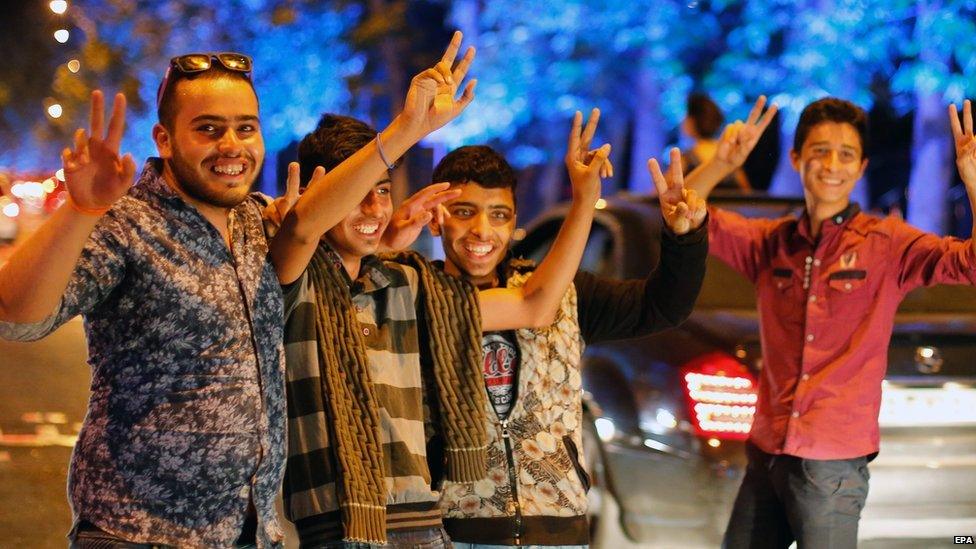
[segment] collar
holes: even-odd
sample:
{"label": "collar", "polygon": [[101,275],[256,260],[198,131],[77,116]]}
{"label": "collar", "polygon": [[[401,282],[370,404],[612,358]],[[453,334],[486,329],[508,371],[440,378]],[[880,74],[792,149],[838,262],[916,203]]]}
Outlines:
{"label": "collar", "polygon": [[345,269],[340,255],[323,238],[320,245],[325,247],[327,258],[342,275],[349,285],[351,294],[370,293],[383,289],[391,285],[394,278],[392,271],[379,257],[374,254],[364,256],[361,260],[359,276],[356,280],[352,280]]}
{"label": "collar", "polygon": [[[824,220],[821,230],[821,238],[825,231],[833,227],[842,227],[849,223],[861,210],[859,204],[855,202],[851,202],[845,209]],[[798,221],[798,234],[813,244],[816,240],[812,235],[809,213],[806,210]]]}
{"label": "collar", "polygon": [[169,185],[166,181],[163,175],[163,159],[156,157],[149,157],[145,163],[142,171],[137,182],[138,187],[154,195],[168,199],[183,199]]}

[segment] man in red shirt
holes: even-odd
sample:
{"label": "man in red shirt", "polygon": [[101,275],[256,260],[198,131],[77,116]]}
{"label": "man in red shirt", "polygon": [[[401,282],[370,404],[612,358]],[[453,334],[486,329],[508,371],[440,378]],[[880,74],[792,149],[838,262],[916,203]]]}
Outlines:
{"label": "man in red shirt", "polygon": [[[894,217],[882,218],[862,212],[849,196],[868,164],[864,149],[867,121],[866,112],[850,102],[828,97],[808,105],[800,116],[790,157],[803,183],[806,210],[799,218],[753,219],[710,207],[710,251],[756,284],[764,365],[760,375],[757,411],[747,447],[749,462],[724,538],[725,547],[786,547],[796,540],[800,547],[856,547],[858,521],[869,490],[867,462],[878,453],[881,388],[887,365],[887,351],[896,310],[903,297],[915,287],[939,284],[976,284],[976,252],[973,241],[927,234]],[[746,122],[733,124],[724,132],[717,156],[688,175],[686,186],[706,197],[720,179],[740,167],[775,113],[774,105],[760,118],[766,98],[760,98]],[[976,151],[970,102],[965,102],[962,126],[954,105],[950,109],[959,170],[976,211]]]}

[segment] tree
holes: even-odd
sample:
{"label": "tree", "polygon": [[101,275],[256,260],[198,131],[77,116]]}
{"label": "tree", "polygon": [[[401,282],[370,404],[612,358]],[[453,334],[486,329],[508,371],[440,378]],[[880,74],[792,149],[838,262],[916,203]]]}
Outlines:
{"label": "tree", "polygon": [[96,88],[127,93],[130,104],[124,148],[140,158],[156,153],[150,139],[152,125],[156,122],[155,103],[157,88],[171,56],[188,52],[211,51],[240,51],[254,57],[254,83],[260,99],[265,140],[268,151],[276,150],[313,129],[323,111],[348,111],[352,99],[346,80],[360,73],[365,61],[343,38],[362,11],[355,4],[337,8],[308,0],[234,0],[217,4],[205,0],[161,1],[139,0],[117,0],[110,2],[75,4],[68,13],[82,37],[73,53],[80,61],[81,69],[76,75],[62,65],[55,73],[52,92],[64,106],[64,115],[55,128],[45,120],[23,121],[36,127],[36,139],[15,145],[10,155],[33,149],[44,152],[44,165],[56,167],[59,150],[67,143],[74,128],[84,125],[90,91]]}

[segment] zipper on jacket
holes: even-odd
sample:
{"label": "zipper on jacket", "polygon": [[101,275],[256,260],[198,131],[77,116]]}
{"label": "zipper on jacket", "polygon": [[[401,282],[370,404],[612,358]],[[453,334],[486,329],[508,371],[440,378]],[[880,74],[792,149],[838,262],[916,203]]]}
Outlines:
{"label": "zipper on jacket", "polygon": [[521,545],[522,515],[521,509],[518,497],[517,478],[515,471],[515,465],[508,426],[508,418],[500,421],[502,429],[502,435],[505,447],[508,464],[509,476],[511,491],[515,514],[515,525],[513,533],[515,546]]}

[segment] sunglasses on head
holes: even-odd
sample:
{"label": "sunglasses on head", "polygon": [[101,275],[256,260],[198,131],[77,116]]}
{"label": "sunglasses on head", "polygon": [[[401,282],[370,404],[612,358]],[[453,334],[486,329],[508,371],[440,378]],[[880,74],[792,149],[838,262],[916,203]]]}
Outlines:
{"label": "sunglasses on head", "polygon": [[227,70],[240,73],[250,80],[253,68],[253,61],[248,55],[232,52],[211,52],[207,53],[191,53],[172,58],[157,93],[157,106],[173,78],[173,70],[178,71],[182,74],[192,74],[205,72],[216,66],[214,60]]}

